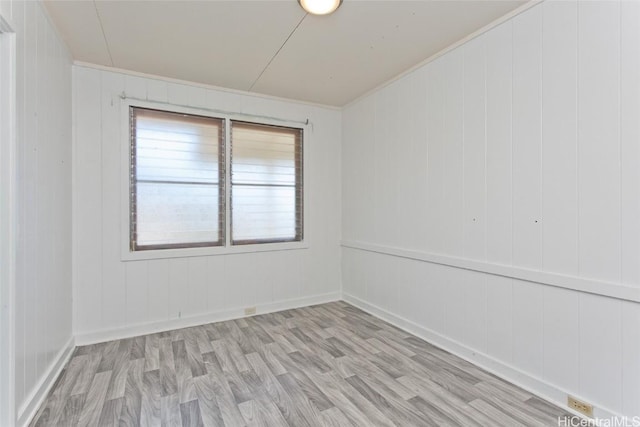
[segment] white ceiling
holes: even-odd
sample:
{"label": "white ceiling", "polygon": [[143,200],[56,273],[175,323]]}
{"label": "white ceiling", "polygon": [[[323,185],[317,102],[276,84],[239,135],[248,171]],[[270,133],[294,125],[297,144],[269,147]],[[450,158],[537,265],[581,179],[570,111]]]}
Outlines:
{"label": "white ceiling", "polygon": [[127,1],[77,0],[47,0],[45,5],[76,60],[96,64],[223,87],[336,106],[340,107],[525,3],[525,0],[461,0],[385,1],[345,0],[336,13],[322,17],[306,15],[295,0],[172,1],[162,0]]}

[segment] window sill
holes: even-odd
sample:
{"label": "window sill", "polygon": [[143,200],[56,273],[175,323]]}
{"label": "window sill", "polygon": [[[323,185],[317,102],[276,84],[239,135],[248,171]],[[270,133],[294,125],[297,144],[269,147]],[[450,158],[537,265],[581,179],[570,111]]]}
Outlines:
{"label": "window sill", "polygon": [[308,249],[308,242],[303,241],[301,242],[292,242],[272,243],[252,244],[233,246],[202,247],[192,248],[148,250],[132,252],[128,248],[122,251],[121,258],[122,261],[134,261],[159,259],[180,258],[227,255],[248,253]]}

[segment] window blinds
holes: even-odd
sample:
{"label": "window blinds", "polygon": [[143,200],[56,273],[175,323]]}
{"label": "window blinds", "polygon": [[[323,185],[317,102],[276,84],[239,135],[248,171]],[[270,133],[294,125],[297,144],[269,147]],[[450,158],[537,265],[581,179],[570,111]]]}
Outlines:
{"label": "window blinds", "polygon": [[220,119],[134,107],[130,107],[131,137],[131,244],[132,250],[157,249],[224,245],[224,162],[224,121]]}
{"label": "window blinds", "polygon": [[231,121],[231,240],[234,245],[257,243],[295,241],[302,241],[302,204],[303,200],[302,171],[302,129],[289,128],[236,121]]}

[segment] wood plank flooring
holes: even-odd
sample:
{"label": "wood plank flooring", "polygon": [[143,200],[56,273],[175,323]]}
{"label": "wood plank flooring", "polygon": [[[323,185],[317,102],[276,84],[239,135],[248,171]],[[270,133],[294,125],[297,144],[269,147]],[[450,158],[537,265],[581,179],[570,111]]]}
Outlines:
{"label": "wood plank flooring", "polygon": [[326,304],[199,326],[77,348],[31,424],[37,426],[287,426],[295,427],[331,426],[558,426],[558,417],[570,417],[567,412],[467,362],[386,323],[344,302]]}

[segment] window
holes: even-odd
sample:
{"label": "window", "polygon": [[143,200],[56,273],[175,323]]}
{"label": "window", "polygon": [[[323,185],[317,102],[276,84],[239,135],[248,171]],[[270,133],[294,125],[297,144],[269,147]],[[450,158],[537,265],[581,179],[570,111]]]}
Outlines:
{"label": "window", "polygon": [[224,245],[224,122],[220,119],[167,112],[135,107],[130,107],[131,135],[131,200],[130,204],[131,250],[135,251],[142,250]]}
{"label": "window", "polygon": [[129,190],[129,252],[169,249],[198,248],[286,242],[301,242],[303,238],[303,129],[241,121],[153,109],[146,107],[130,105],[128,110],[130,123]]}
{"label": "window", "polygon": [[243,122],[232,121],[231,134],[231,180],[232,244],[238,244],[296,241],[302,240],[302,130]]}

